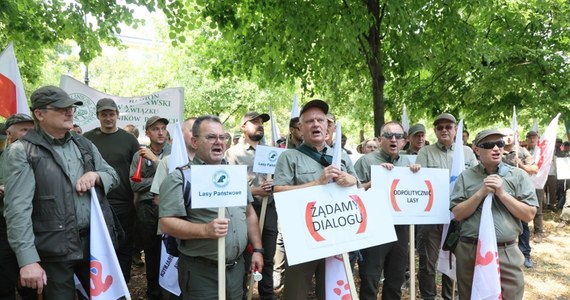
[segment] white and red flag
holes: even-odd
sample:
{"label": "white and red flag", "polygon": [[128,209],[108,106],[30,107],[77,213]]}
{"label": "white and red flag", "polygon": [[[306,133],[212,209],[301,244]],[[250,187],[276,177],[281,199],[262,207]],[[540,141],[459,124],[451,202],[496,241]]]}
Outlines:
{"label": "white and red flag", "polygon": [[[352,299],[349,281],[342,255],[336,255],[338,256],[327,257],[325,261],[325,299],[332,299],[347,300]],[[341,170],[341,157],[342,153],[341,138],[342,135],[341,130],[341,123],[337,121],[336,125],[335,140],[333,151],[332,165]],[[344,256],[348,258],[348,255]]]}
{"label": "white and red flag", "polygon": [[8,45],[0,55],[0,115],[6,118],[17,113],[22,113],[30,115],[29,106],[28,108],[25,92],[16,59],[12,41]]}
{"label": "white and red flag", "polygon": [[558,126],[558,120],[560,116],[559,112],[550,123],[544,132],[535,148],[534,152],[535,162],[538,168],[538,173],[530,177],[536,189],[540,189],[544,188],[553,159]]}
{"label": "white and red flag", "polygon": [[493,194],[489,193],[485,199],[483,204],[479,232],[472,288],[471,300],[502,299],[501,292],[499,261],[498,250],[494,224],[491,207],[493,202]]}
{"label": "white and red flag", "polygon": [[124,278],[103,216],[99,201],[94,188],[91,189],[90,243],[90,299],[112,300],[124,297],[127,299],[131,299],[126,282]]}

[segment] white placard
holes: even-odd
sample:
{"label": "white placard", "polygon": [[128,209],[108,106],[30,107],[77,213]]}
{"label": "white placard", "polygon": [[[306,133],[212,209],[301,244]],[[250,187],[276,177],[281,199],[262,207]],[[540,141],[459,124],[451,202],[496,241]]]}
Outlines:
{"label": "white placard", "polygon": [[570,179],[570,157],[563,157],[561,158],[559,157],[555,159],[557,160],[556,161],[557,179],[561,180],[562,179]]}
{"label": "white placard", "polygon": [[248,183],[247,182],[247,167],[244,165],[192,165],[191,187],[191,206],[193,209],[200,208],[216,208],[223,207],[246,206],[247,202]]}
{"label": "white placard", "polygon": [[270,174],[274,174],[276,164],[278,158],[283,152],[288,150],[283,148],[273,147],[258,145],[256,148],[254,161],[253,168],[253,172],[258,173]]}
{"label": "white placard", "polygon": [[355,187],[345,188],[338,186],[335,182],[330,184],[276,193],[274,195],[289,265],[293,265],[390,242],[397,240],[392,220],[388,208],[388,203],[376,201],[361,189]]}
{"label": "white placard", "polygon": [[427,168],[421,168],[418,172],[414,173],[407,167],[395,167],[390,171],[380,165],[371,166],[371,188],[367,191],[373,194],[376,201],[387,203],[394,219],[394,224],[400,225],[411,224],[442,224],[449,223],[449,208],[450,204],[449,185],[449,170],[445,169]]}

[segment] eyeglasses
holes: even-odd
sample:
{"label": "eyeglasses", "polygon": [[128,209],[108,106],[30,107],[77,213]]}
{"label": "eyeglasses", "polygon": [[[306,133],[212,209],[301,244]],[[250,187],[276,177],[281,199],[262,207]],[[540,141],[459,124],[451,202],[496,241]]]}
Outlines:
{"label": "eyeglasses", "polygon": [[75,113],[77,109],[77,106],[71,106],[62,108],[52,107],[47,107],[42,109],[55,111],[61,113],[66,113],[70,112]]}
{"label": "eyeglasses", "polygon": [[505,144],[504,140],[499,140],[497,141],[481,143],[477,144],[477,147],[489,150],[494,148],[496,145],[498,148],[502,148],[506,145]]}
{"label": "eyeglasses", "polygon": [[443,131],[444,129],[448,131],[452,130],[454,128],[453,125],[438,125],[436,128],[437,131]]}
{"label": "eyeglasses", "polygon": [[384,132],[383,134],[382,132],[382,137],[387,138],[385,139],[390,139],[395,138],[397,140],[405,138],[403,133],[396,133]]}
{"label": "eyeglasses", "polygon": [[228,136],[224,135],[208,135],[204,136],[195,136],[198,137],[202,137],[212,144],[216,142],[218,140],[225,142],[229,141],[230,138]]}

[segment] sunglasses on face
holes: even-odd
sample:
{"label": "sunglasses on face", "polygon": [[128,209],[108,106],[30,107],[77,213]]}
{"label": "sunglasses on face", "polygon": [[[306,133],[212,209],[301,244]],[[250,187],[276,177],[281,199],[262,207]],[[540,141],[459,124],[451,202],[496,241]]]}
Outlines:
{"label": "sunglasses on face", "polygon": [[396,133],[384,132],[381,136],[387,139],[390,139],[395,138],[397,140],[405,138],[403,133]]}
{"label": "sunglasses on face", "polygon": [[444,129],[448,131],[452,130],[453,129],[453,125],[438,125],[436,128],[437,131],[443,131]]}
{"label": "sunglasses on face", "polygon": [[496,145],[498,148],[502,148],[506,145],[505,144],[504,140],[499,140],[497,141],[481,143],[477,144],[477,147],[489,150],[494,148]]}

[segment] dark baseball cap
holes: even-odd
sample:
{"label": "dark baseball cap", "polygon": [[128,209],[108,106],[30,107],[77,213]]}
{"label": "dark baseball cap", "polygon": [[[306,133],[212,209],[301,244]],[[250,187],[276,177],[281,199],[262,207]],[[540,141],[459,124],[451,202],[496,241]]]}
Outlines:
{"label": "dark baseball cap", "polygon": [[433,125],[437,125],[439,121],[445,120],[450,121],[454,123],[457,123],[456,118],[452,115],[448,113],[442,113],[434,120]]}
{"label": "dark baseball cap", "polygon": [[73,105],[83,105],[83,102],[70,98],[66,92],[60,88],[55,86],[45,86],[39,88],[33,92],[30,98],[31,100],[31,111],[40,108],[45,108],[48,106],[59,108],[69,107]]}
{"label": "dark baseball cap", "polygon": [[249,111],[251,112],[247,112],[243,117],[241,121],[241,125],[243,125],[247,122],[255,119],[260,117],[264,123],[270,120],[270,116],[267,114],[266,113],[260,114],[259,113],[254,111]]}
{"label": "dark baseball cap", "polygon": [[7,129],[13,125],[16,124],[20,123],[29,122],[33,123],[34,122],[33,119],[29,115],[21,113],[19,113],[11,116],[6,120],[5,127]]}
{"label": "dark baseball cap", "polygon": [[539,134],[535,131],[529,131],[526,135],[527,138],[534,136],[537,136],[538,138]]}
{"label": "dark baseball cap", "polygon": [[151,116],[146,122],[145,126],[145,130],[146,130],[154,124],[159,121],[163,122],[166,126],[167,124],[168,126],[169,122],[166,118],[162,118],[158,116]]}
{"label": "dark baseball cap", "polygon": [[425,133],[426,131],[425,126],[422,124],[414,124],[414,125],[410,127],[408,132],[408,136],[412,136],[420,132]]}
{"label": "dark baseball cap", "polygon": [[300,112],[300,116],[301,115],[309,109],[312,108],[318,108],[323,111],[324,114],[326,115],[329,111],[329,106],[325,101],[318,99],[313,99],[305,104],[302,108]]}
{"label": "dark baseball cap", "polygon": [[109,98],[103,98],[99,100],[96,105],[96,112],[100,112],[104,110],[113,110],[118,112],[118,109],[116,104],[114,100]]}
{"label": "dark baseball cap", "polygon": [[487,129],[478,133],[473,141],[473,145],[477,145],[485,138],[492,135],[498,135],[502,137],[506,136],[500,130],[494,129]]}
{"label": "dark baseball cap", "polygon": [[289,123],[289,127],[292,128],[297,127],[297,123],[298,124],[300,120],[299,121],[299,117],[293,117],[295,118],[291,118]]}

